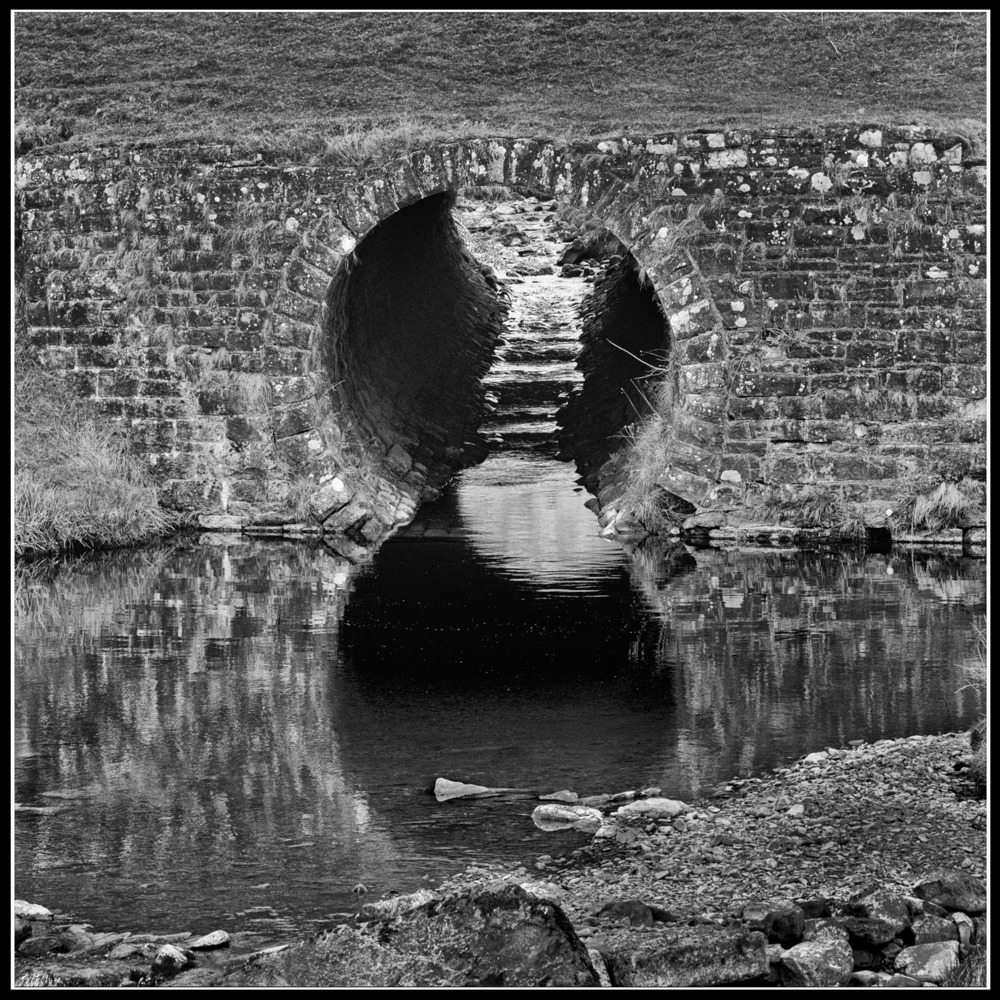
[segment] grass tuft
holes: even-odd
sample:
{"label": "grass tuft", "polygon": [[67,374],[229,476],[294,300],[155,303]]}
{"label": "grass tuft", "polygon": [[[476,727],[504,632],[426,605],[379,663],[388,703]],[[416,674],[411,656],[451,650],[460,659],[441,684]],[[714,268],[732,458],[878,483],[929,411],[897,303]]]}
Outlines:
{"label": "grass tuft", "polygon": [[958,482],[943,482],[931,489],[918,481],[896,501],[890,520],[890,525],[896,532],[939,531],[947,528],[963,526],[964,521],[985,509],[985,484],[966,476]]}
{"label": "grass tuft", "polygon": [[67,394],[58,377],[27,365],[15,371],[15,446],[14,538],[15,557],[56,552],[79,547],[102,548],[134,544],[164,534],[174,527],[173,519],[158,504],[156,490],[146,471],[124,442],[97,418],[87,403]]}

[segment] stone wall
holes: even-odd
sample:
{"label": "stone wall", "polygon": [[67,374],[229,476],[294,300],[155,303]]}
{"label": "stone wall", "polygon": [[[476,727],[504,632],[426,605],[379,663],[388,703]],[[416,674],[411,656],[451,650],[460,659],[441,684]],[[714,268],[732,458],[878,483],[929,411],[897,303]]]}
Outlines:
{"label": "stone wall", "polygon": [[[76,392],[92,397],[110,419],[128,428],[162,484],[164,500],[211,523],[279,531],[291,523],[374,539],[410,517],[421,499],[466,459],[478,410],[476,381],[488,359],[500,307],[489,284],[453,242],[434,197],[475,184],[500,184],[572,205],[625,244],[671,331],[669,445],[660,484],[697,507],[704,526],[738,523],[753,488],[828,489],[862,506],[873,525],[910,481],[981,476],[985,468],[985,164],[961,137],[871,127],[800,133],[701,133],[560,147],[534,140],[498,140],[451,144],[365,169],[289,163],[274,152],[237,157],[228,146],[33,153],[17,161],[17,216],[31,346]],[[412,248],[432,244],[446,249],[452,263],[427,282]],[[411,325],[403,290],[433,285],[442,282]],[[453,366],[447,344],[464,345],[471,330],[474,343]],[[392,331],[379,345],[367,341],[377,319]]]}

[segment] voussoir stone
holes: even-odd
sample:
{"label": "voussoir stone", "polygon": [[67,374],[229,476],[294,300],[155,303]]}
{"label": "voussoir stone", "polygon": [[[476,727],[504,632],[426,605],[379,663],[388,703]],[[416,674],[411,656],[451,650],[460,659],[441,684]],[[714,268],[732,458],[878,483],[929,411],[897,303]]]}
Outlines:
{"label": "voussoir stone", "polygon": [[794,945],[783,954],[779,967],[779,975],[783,986],[806,987],[826,987],[844,985],[849,981],[853,970],[853,952],[847,941],[833,936]]}
{"label": "voussoir stone", "polygon": [[897,970],[922,981],[940,983],[959,962],[959,941],[939,941],[933,943],[917,945],[902,949],[896,957],[894,965]]}
{"label": "voussoir stone", "polygon": [[672,927],[659,933],[632,934],[613,939],[603,951],[613,985],[620,987],[690,987],[723,985],[766,975],[769,968],[766,937],[760,932],[699,925],[695,926]]}
{"label": "voussoir stone", "polygon": [[948,911],[958,911],[973,915],[986,912],[986,890],[982,883],[972,876],[958,869],[940,869],[921,881],[914,889],[914,895],[922,899],[936,904]]}

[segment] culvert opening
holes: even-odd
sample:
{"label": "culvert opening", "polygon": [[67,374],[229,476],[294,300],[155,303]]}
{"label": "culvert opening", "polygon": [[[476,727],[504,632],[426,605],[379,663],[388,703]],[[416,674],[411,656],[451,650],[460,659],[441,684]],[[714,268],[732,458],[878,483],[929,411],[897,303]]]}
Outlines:
{"label": "culvert opening", "polygon": [[584,303],[578,365],[583,375],[583,384],[560,412],[562,452],[575,461],[587,487],[596,493],[599,470],[615,452],[620,450],[634,428],[652,415],[670,410],[670,386],[666,378],[666,366],[671,344],[669,326],[651,289],[642,283],[637,262],[624,247],[622,252],[611,257]]}
{"label": "culvert opening", "polygon": [[492,283],[465,247],[451,215],[453,195],[441,192],[402,209],[380,223],[358,245],[331,285],[327,298],[326,363],[340,400],[341,422],[348,427],[348,446],[360,451],[376,477],[387,478],[421,500],[435,495],[455,470],[482,457],[484,446],[476,431],[484,416],[484,393],[480,382],[489,369],[502,324],[502,307]]}

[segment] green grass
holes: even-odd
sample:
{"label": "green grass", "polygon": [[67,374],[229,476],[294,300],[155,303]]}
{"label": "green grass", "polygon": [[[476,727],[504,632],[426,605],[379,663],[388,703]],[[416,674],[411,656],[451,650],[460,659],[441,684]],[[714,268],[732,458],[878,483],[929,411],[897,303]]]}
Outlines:
{"label": "green grass", "polygon": [[337,156],[363,161],[375,145],[487,132],[573,138],[677,129],[779,126],[813,127],[834,123],[915,123],[980,132],[985,118],[986,22],[984,13],[918,12],[793,14],[763,12],[447,13],[19,13],[15,19],[15,99],[20,147],[63,141],[72,132],[71,146],[84,148],[99,142],[184,140],[229,141],[319,152],[332,142]]}
{"label": "green grass", "polygon": [[165,533],[174,526],[170,516],[159,507],[156,490],[141,463],[107,425],[95,416],[87,402],[69,396],[58,378],[24,361],[15,369],[15,443],[14,544],[16,557],[74,549],[116,547],[142,542]]}

